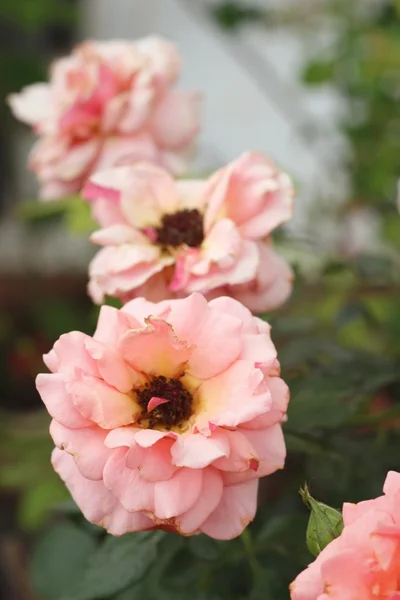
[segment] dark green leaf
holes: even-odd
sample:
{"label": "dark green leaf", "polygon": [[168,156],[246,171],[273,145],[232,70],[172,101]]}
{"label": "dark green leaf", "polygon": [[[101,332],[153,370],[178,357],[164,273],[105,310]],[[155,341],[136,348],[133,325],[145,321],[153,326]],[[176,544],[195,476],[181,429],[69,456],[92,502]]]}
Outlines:
{"label": "dark green leaf", "polygon": [[159,532],[142,532],[129,534],[119,537],[107,537],[104,543],[91,558],[82,576],[72,592],[63,596],[63,600],[96,600],[108,597],[122,591],[129,586],[143,578],[156,558],[158,545],[165,533]]}
{"label": "dark green leaf", "polygon": [[194,537],[189,538],[188,543],[189,548],[192,553],[199,558],[205,560],[216,560],[221,554],[223,550],[223,542],[219,542],[215,540],[204,535],[192,536]]}
{"label": "dark green leaf", "polygon": [[39,540],[34,549],[31,566],[31,579],[33,588],[36,594],[46,600],[58,600],[69,592],[76,581],[82,577],[87,563],[96,548],[96,542],[89,534],[68,523],[63,523],[55,526],[51,529]]}

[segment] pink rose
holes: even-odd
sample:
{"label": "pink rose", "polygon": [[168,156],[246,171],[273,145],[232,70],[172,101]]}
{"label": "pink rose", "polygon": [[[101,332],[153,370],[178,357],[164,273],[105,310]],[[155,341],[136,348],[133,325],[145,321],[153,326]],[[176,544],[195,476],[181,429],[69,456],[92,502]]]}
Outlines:
{"label": "pink rose", "polygon": [[174,46],[166,40],[150,37],[134,42],[113,41],[103,42],[86,42],[78,46],[69,57],[55,61],[50,71],[50,84],[41,83],[25,87],[21,93],[11,95],[9,101],[15,116],[33,127],[39,138],[31,153],[30,166],[40,179],[42,198],[51,199],[80,191],[90,174],[98,170],[139,160],[147,160],[158,163],[177,174],[185,170],[193,142],[199,129],[199,94],[190,92],[176,91],[171,88],[180,74],[180,58]]}
{"label": "pink rose", "polygon": [[104,305],[101,309],[97,328],[93,337],[75,331],[61,336],[44,359],[52,374],[39,374],[37,388],[53,420],[50,429],[56,447],[51,460],[87,519],[104,527],[114,535],[156,527],[174,530],[184,535],[204,533],[219,540],[237,537],[256,514],[258,479],[284,467],[285,446],[281,425],[285,418],[289,395],[287,386],[280,377],[275,348],[270,339],[270,327],[232,298],[219,298],[208,303],[199,293],[186,298],[153,304],[138,297],[119,310]]}
{"label": "pink rose", "polygon": [[94,242],[103,246],[90,265],[89,293],[95,302],[101,303],[106,295],[119,297],[125,301],[136,296],[144,296],[155,301],[168,297],[180,297],[196,291],[213,296],[230,295],[242,301],[252,310],[261,312],[275,307],[282,303],[291,291],[292,271],[285,261],[273,251],[270,235],[275,228],[289,219],[292,213],[292,184],[287,174],[279,171],[263,154],[247,153],[215,173],[208,181],[190,180],[174,181],[167,172],[153,165],[142,163],[108,170],[93,174],[83,191],[84,197],[92,202],[94,215],[103,228],[91,236]]}
{"label": "pink rose", "polygon": [[297,577],[291,585],[291,600],[400,600],[400,473],[389,472],[384,485],[384,495],[374,499],[361,502],[357,504],[344,504],[343,508],[344,528],[342,534],[328,545],[311,565]]}

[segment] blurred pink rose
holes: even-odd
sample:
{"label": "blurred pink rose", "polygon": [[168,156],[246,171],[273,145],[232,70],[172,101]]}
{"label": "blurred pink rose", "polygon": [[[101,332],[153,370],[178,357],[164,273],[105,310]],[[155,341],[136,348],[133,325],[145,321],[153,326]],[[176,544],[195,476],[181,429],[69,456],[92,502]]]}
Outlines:
{"label": "blurred pink rose", "polygon": [[94,216],[103,228],[92,235],[92,241],[103,246],[90,265],[89,293],[95,302],[101,303],[106,295],[120,297],[123,301],[138,296],[144,296],[154,301],[169,297],[180,297],[196,291],[213,296],[228,295],[236,297],[252,310],[259,312],[276,307],[288,297],[292,286],[292,272],[286,262],[273,251],[270,235],[272,231],[291,217],[293,189],[288,175],[278,170],[265,156],[255,153],[246,153],[227,166],[219,170],[208,181],[192,180],[174,181],[167,172],[153,165],[142,163],[108,170],[94,174],[84,188],[83,195],[93,203]]}
{"label": "blurred pink rose", "polygon": [[42,198],[51,199],[80,191],[89,175],[97,170],[138,160],[148,160],[162,165],[176,174],[185,171],[193,142],[199,129],[199,94],[191,92],[178,91],[171,89],[180,74],[180,56],[171,42],[155,37],[150,37],[133,42],[116,41],[98,42],[89,41],[78,46],[70,56],[55,61],[50,71],[50,84],[41,83],[25,87],[21,93],[11,95],[9,101],[15,116],[31,126],[39,136],[30,156],[30,167],[39,177]]}
{"label": "blurred pink rose", "polygon": [[56,447],[51,460],[87,519],[104,527],[114,535],[157,527],[175,530],[183,535],[204,533],[217,539],[230,539],[238,536],[256,513],[258,479],[284,467],[285,446],[281,425],[285,418],[289,395],[287,386],[279,376],[279,367],[268,324],[254,316],[238,302],[230,298],[219,298],[208,303],[199,293],[186,298],[153,304],[138,297],[119,310],[104,305],[101,309],[97,328],[93,338],[77,331],[62,335],[44,359],[52,374],[39,374],[37,388],[53,420],[50,429]]}
{"label": "blurred pink rose", "polygon": [[361,502],[357,504],[344,504],[343,508],[344,528],[342,534],[328,545],[311,565],[297,577],[291,585],[291,600],[396,600],[400,598],[400,473],[389,472],[384,485],[384,495],[374,499]]}

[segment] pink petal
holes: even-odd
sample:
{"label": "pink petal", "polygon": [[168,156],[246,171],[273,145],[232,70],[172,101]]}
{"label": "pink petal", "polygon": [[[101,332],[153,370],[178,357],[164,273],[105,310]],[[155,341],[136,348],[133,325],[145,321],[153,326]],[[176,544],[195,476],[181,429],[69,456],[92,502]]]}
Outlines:
{"label": "pink petal", "polygon": [[250,361],[257,363],[257,367],[265,369],[267,371],[274,362],[277,356],[277,352],[268,332],[268,334],[248,334],[242,336],[242,348],[240,356],[241,359]]}
{"label": "pink petal", "polygon": [[134,244],[146,244],[147,240],[145,236],[138,231],[127,225],[115,224],[95,232],[90,237],[90,239],[93,243],[106,246],[111,245]]}
{"label": "pink petal", "polygon": [[115,536],[119,536],[130,532],[143,531],[154,529],[154,523],[145,515],[139,512],[129,512],[125,510],[119,502],[116,502],[116,506],[111,514],[106,516],[103,521],[103,525],[106,529],[108,533]]}
{"label": "pink petal", "polygon": [[161,318],[166,318],[170,311],[170,303],[167,301],[154,303],[153,301],[149,301],[143,297],[138,297],[128,302],[122,307],[121,312],[125,313],[139,322],[141,327],[144,327],[149,316],[153,316]]}
{"label": "pink petal", "polygon": [[[250,471],[247,473],[229,473],[224,478],[224,482],[228,485],[255,478],[259,478],[271,474],[284,467],[286,455],[286,449],[282,429],[280,423],[266,429],[248,430],[250,429],[241,429],[242,436],[247,438],[247,442],[253,450],[258,462],[258,467],[256,471]],[[215,465],[221,468],[219,464]]]}
{"label": "pink petal", "polygon": [[128,185],[122,190],[121,199],[122,210],[128,222],[135,227],[140,229],[145,227],[158,225],[163,214],[173,212],[179,208],[177,193],[174,180],[168,172],[150,163],[136,163],[130,170]]}
{"label": "pink petal", "polygon": [[97,427],[88,427],[81,429],[68,429],[56,421],[53,420],[50,426],[50,433],[57,447],[73,456],[80,472],[85,478],[93,480],[101,480],[103,476],[103,470],[106,462],[112,451],[104,445],[104,442],[107,432]]}
{"label": "pink petal", "polygon": [[171,310],[167,318],[172,325],[179,339],[184,339],[195,346],[191,355],[189,365],[189,371],[196,377],[200,379],[210,378],[224,371],[239,356],[241,345],[240,335],[242,326],[242,322],[237,318],[215,309],[208,305],[204,297],[196,293],[182,300],[175,300],[171,306]]}
{"label": "pink petal", "polygon": [[121,191],[128,182],[131,169],[131,167],[124,166],[105,169],[94,173],[86,184],[82,192],[83,197],[88,200],[95,200],[99,198],[104,198],[111,201],[115,201],[119,200]]}
{"label": "pink petal", "polygon": [[270,410],[264,414],[248,422],[242,423],[241,427],[248,429],[263,429],[284,421],[289,401],[290,395],[289,389],[286,383],[278,377],[269,377],[266,382],[267,387],[271,395],[272,405]]}
{"label": "pink petal", "polygon": [[120,448],[113,451],[112,455],[107,462],[104,469],[104,484],[120,501],[123,507],[130,512],[145,511],[154,512],[154,491],[155,485],[142,478],[139,470],[127,468],[126,463],[126,456],[127,452],[125,448]]}
{"label": "pink petal", "polygon": [[201,247],[203,260],[198,262],[192,270],[193,274],[198,275],[206,275],[210,267],[210,263],[216,263],[222,269],[228,269],[234,265],[241,251],[242,239],[238,230],[234,222],[228,219],[221,218],[215,223],[205,238]]}
{"label": "pink petal", "polygon": [[165,437],[148,448],[144,449],[137,445],[129,450],[126,459],[126,465],[130,468],[139,468],[141,477],[148,481],[155,482],[168,480],[173,476],[177,469],[171,462],[171,446],[174,442],[171,438]]}
{"label": "pink petal", "polygon": [[149,430],[143,429],[138,431],[135,435],[135,439],[136,443],[145,448],[151,447],[153,445],[163,438],[166,437],[170,437],[176,440],[177,435],[172,432],[166,432],[155,430]]}
{"label": "pink petal", "polygon": [[139,323],[131,316],[111,306],[103,305],[100,308],[96,330],[92,338],[107,345],[116,346],[118,340],[128,329],[140,327]]}
{"label": "pink petal", "polygon": [[67,390],[71,394],[74,403],[83,416],[98,424],[101,428],[108,429],[130,424],[135,421],[137,416],[141,412],[140,408],[130,396],[122,393],[98,379],[77,373],[77,379],[67,384]]}
{"label": "pink petal", "polygon": [[223,436],[217,437],[214,440],[213,437],[206,437],[199,433],[178,436],[177,440],[171,449],[172,462],[177,466],[182,467],[188,467],[192,469],[201,469],[209,465],[221,457],[228,456],[230,452],[229,443]]}
{"label": "pink petal", "polygon": [[58,161],[53,164],[52,173],[52,177],[60,179],[64,181],[71,181],[83,175],[85,171],[89,168],[91,164],[95,159],[99,150],[99,141],[97,138],[93,138],[88,141],[82,142],[78,144],[71,146],[65,154]]}
{"label": "pink petal", "polygon": [[201,491],[203,474],[202,470],[197,470],[182,468],[175,473],[172,478],[166,481],[156,482],[154,485],[154,490],[155,514],[158,519],[169,519],[177,516],[189,510],[194,504],[198,498]]}
{"label": "pink petal", "polygon": [[96,340],[90,339],[85,342],[87,350],[90,355],[96,362],[99,373],[102,379],[109,385],[114,387],[121,392],[126,393],[130,392],[134,386],[141,382],[142,378],[130,368],[116,351]]}
{"label": "pink petal", "polygon": [[214,468],[208,468],[203,471],[203,481],[202,490],[195,504],[186,512],[177,518],[178,527],[181,532],[185,534],[191,534],[195,532],[200,528],[202,524],[218,506],[221,500],[223,492],[223,485],[221,476]]}
{"label": "pink petal", "polygon": [[232,539],[240,535],[244,529],[254,518],[257,506],[257,500],[258,480],[254,480],[236,485],[225,487],[223,493],[221,501],[218,506],[206,521],[201,525],[200,530],[207,535],[215,539],[226,540]]}
{"label": "pink petal", "polygon": [[215,467],[223,471],[240,472],[245,472],[250,470],[255,465],[254,460],[258,466],[260,458],[256,449],[248,438],[239,431],[232,431],[219,429],[219,435],[224,438],[229,447],[229,451],[226,456],[217,460],[214,464]]}
{"label": "pink petal", "polygon": [[391,495],[398,494],[400,490],[400,473],[393,471],[389,471],[387,474],[384,485],[383,490],[385,495]]}
{"label": "pink petal", "polygon": [[116,428],[108,432],[104,442],[107,447],[112,448],[125,447],[129,447],[135,444],[135,434],[141,430],[136,427],[130,426],[126,426],[124,427]]}
{"label": "pink petal", "polygon": [[179,198],[179,201],[181,208],[196,209],[202,213],[206,205],[207,199],[205,194],[206,186],[206,182],[202,179],[178,179],[176,182],[176,187]]}
{"label": "pink petal", "polygon": [[[119,192],[115,192],[116,197],[112,199],[113,192],[111,193],[111,197],[101,197],[96,198],[95,190],[92,190],[96,199],[91,200],[92,214],[93,219],[103,227],[107,228],[107,227],[115,225],[126,225],[125,218],[121,211],[120,205],[118,200],[119,196]],[[88,187],[89,183],[85,185]]]}
{"label": "pink petal", "polygon": [[61,335],[54,345],[53,350],[59,362],[58,370],[67,375],[73,375],[77,366],[84,372],[90,375],[97,376],[99,375],[96,362],[92,359],[87,351],[85,343],[91,339],[89,335],[76,331]]}
{"label": "pink petal", "polygon": [[208,425],[210,421],[216,425],[230,427],[235,427],[264,413],[271,408],[271,397],[269,392],[257,394],[256,391],[263,378],[261,371],[246,361],[238,360],[231,365],[226,371],[211,379],[204,381],[198,392],[204,405],[204,411],[196,418],[196,424],[200,430]]}
{"label": "pink petal", "polygon": [[208,198],[208,206],[205,218],[205,227],[207,232],[221,213],[235,222],[239,228],[242,236],[247,239],[259,239],[266,236],[274,229],[286,221],[291,217],[293,208],[293,190],[291,182],[287,174],[281,172],[270,162],[268,158],[259,153],[245,153],[236,160],[218,171],[209,179],[207,192]]}
{"label": "pink petal", "polygon": [[152,521],[140,513],[128,513],[120,504],[113,494],[106,489],[102,481],[92,481],[84,478],[79,471],[72,457],[66,453],[56,448],[52,455],[52,463],[54,468],[66,484],[76,502],[83,513],[86,519],[107,529],[111,535],[121,535],[125,533],[150,529],[154,527]]}
{"label": "pink petal", "polygon": [[291,180],[286,173],[281,173],[276,177],[277,189],[269,191],[267,184],[265,192],[268,199],[265,208],[261,214],[257,214],[242,225],[240,228],[242,236],[251,239],[259,239],[271,233],[274,229],[287,221],[292,217],[293,211],[293,198],[294,192]]}
{"label": "pink petal", "polygon": [[150,317],[147,319],[148,327],[142,330],[130,331],[123,336],[119,344],[119,350],[124,359],[136,370],[147,374],[162,375],[166,377],[174,377],[182,373],[185,365],[192,353],[192,349],[185,341],[179,341],[170,325],[163,320]]}
{"label": "pink petal", "polygon": [[[145,161],[159,163],[159,158],[158,151],[153,139],[147,133],[136,133],[132,135],[121,135],[107,136],[102,146],[97,160],[92,169],[92,173],[100,172],[111,167],[122,168],[126,165],[129,165],[131,170],[131,165],[140,161]],[[116,196],[108,196],[112,198]]]}
{"label": "pink petal", "polygon": [[60,364],[58,358],[54,349],[53,349],[48,352],[48,353],[43,355],[43,360],[48,369],[53,373],[55,373],[58,371]]}
{"label": "pink petal", "polygon": [[36,379],[36,387],[50,415],[60,423],[70,428],[84,428],[92,425],[91,421],[84,418],[74,405],[71,397],[68,393],[65,386],[64,376],[57,373],[55,374],[39,374]]}
{"label": "pink petal", "polygon": [[[146,123],[151,115],[152,109],[154,105],[154,99],[155,91],[150,77],[139,77],[135,77],[135,86],[126,94],[125,103],[125,110],[117,125],[117,130],[125,136],[139,134],[146,127]],[[147,157],[142,155],[140,158],[143,160]]]}
{"label": "pink petal", "polygon": [[199,131],[200,125],[200,95],[197,93],[173,90],[168,90],[162,97],[155,109],[150,126],[158,144],[164,148],[177,149],[190,143]]}
{"label": "pink petal", "polygon": [[156,407],[169,402],[169,400],[164,398],[156,397],[152,397],[149,402],[147,408],[147,412],[150,412],[156,408]]}
{"label": "pink petal", "polygon": [[[224,313],[236,317],[242,321],[243,324],[242,333],[258,333],[257,323],[256,318],[252,315],[251,311],[238,301],[230,297],[225,296],[214,299],[209,302],[210,307],[217,310],[221,313]],[[268,326],[268,332],[271,327]],[[266,325],[264,321],[261,322]]]}
{"label": "pink petal", "polygon": [[[95,257],[89,265],[90,285],[89,291],[96,302],[102,302],[104,295],[120,297],[127,293],[134,293],[136,289],[143,285],[152,277],[174,262],[173,256],[158,257],[158,252],[156,248],[155,259],[148,262],[139,262],[145,257],[142,252],[138,252],[137,248],[123,246],[121,247],[111,247],[103,248]],[[133,266],[125,268],[130,261]],[[151,252],[154,250],[150,247]]]}
{"label": "pink petal", "polygon": [[174,83],[180,74],[181,66],[181,58],[177,48],[172,42],[161,37],[151,35],[140,39],[136,43],[137,48],[144,57],[148,66],[149,64],[151,75],[156,77],[157,84],[161,87]]}
{"label": "pink petal", "polygon": [[192,292],[206,292],[214,288],[227,285],[235,285],[253,280],[256,275],[259,264],[259,254],[257,245],[253,242],[244,240],[241,244],[241,249],[232,265],[226,268],[222,268],[215,264],[211,265],[207,273],[201,276],[192,274],[186,287],[187,291]]}
{"label": "pink petal", "polygon": [[276,254],[270,244],[266,243],[258,243],[258,248],[260,255],[260,264],[255,279],[246,284],[233,286],[230,290],[232,296],[245,305],[254,312],[262,312],[273,309],[285,302],[291,292],[293,283],[293,273],[291,268],[283,258]]}
{"label": "pink petal", "polygon": [[176,256],[175,269],[171,280],[168,287],[171,292],[178,292],[185,289],[189,279],[191,269],[198,259],[199,254],[199,250],[194,248],[188,248],[184,250],[180,250]]}
{"label": "pink petal", "polygon": [[158,248],[149,244],[138,245],[130,244],[122,244],[124,245],[109,246],[100,250],[91,263],[89,270],[91,277],[111,276],[135,267],[145,266],[148,270],[158,261],[160,253]]}
{"label": "pink petal", "polygon": [[25,87],[19,94],[11,94],[8,99],[9,104],[15,117],[20,120],[30,125],[40,125],[48,119],[52,107],[51,96],[51,92],[49,84],[39,83]]}

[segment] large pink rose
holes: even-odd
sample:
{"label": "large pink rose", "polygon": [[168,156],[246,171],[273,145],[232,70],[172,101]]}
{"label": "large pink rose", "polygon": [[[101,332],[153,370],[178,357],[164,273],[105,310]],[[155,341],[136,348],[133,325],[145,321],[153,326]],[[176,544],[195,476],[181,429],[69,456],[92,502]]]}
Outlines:
{"label": "large pink rose", "polygon": [[70,56],[54,62],[50,74],[50,82],[27,86],[21,93],[11,95],[9,101],[15,116],[32,126],[39,137],[30,157],[30,166],[40,180],[42,197],[50,199],[80,191],[89,175],[97,170],[138,160],[148,160],[162,165],[176,174],[185,170],[194,139],[199,129],[199,94],[190,92],[178,91],[171,89],[180,73],[180,58],[174,46],[166,40],[150,37],[134,42],[113,41],[103,42],[86,42],[76,48]]}
{"label": "large pink rose", "polygon": [[86,518],[116,535],[160,526],[189,536],[202,532],[219,540],[237,537],[256,514],[258,479],[284,467],[285,447],[281,426],[285,418],[289,395],[287,386],[279,376],[279,367],[268,324],[255,317],[238,302],[230,298],[218,298],[209,303],[198,293],[186,298],[153,304],[141,298],[134,299],[119,310],[104,305],[101,309],[97,328],[93,338],[77,331],[63,335],[44,358],[52,374],[39,374],[37,388],[53,420],[50,431],[56,446],[52,458],[53,466],[65,482]]}
{"label": "large pink rose", "polygon": [[400,473],[389,472],[384,485],[384,495],[374,499],[361,502],[357,504],[344,504],[343,508],[344,528],[342,534],[328,545],[305,571],[301,573],[291,585],[291,600],[400,600]]}
{"label": "large pink rose", "polygon": [[284,301],[291,291],[292,273],[286,262],[273,251],[270,235],[275,228],[289,219],[292,213],[292,184],[287,174],[279,171],[265,156],[255,153],[246,153],[205,181],[193,180],[174,181],[165,170],[150,164],[143,163],[106,170],[93,175],[84,189],[84,197],[92,202],[94,215],[103,228],[91,237],[94,242],[103,246],[90,265],[89,293],[95,302],[101,303],[106,295],[119,297],[125,301],[135,296],[144,296],[152,300],[183,296],[196,291],[213,296],[230,295],[242,301],[252,310],[259,312],[276,307]]}

